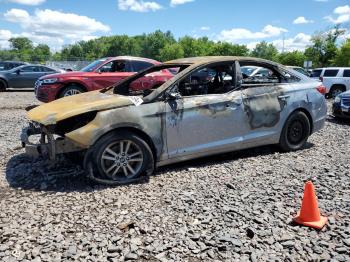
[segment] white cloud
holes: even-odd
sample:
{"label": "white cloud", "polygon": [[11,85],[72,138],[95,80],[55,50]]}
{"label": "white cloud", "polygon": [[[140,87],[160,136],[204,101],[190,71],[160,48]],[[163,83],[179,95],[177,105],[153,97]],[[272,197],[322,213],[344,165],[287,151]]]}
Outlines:
{"label": "white cloud", "polygon": [[9,44],[8,40],[13,36],[11,32],[12,31],[0,29],[0,48],[9,48]]}
{"label": "white cloud", "polygon": [[326,16],[325,19],[335,24],[345,23],[346,22],[350,21],[350,6],[348,5],[344,5],[346,6],[340,6],[334,9],[333,12],[334,15],[338,17],[334,18],[333,16]]}
{"label": "white cloud", "polygon": [[303,33],[300,33],[295,36],[291,38],[285,39],[283,42],[283,39],[280,39],[272,41],[272,44],[274,44],[278,50],[282,51],[283,49],[283,44],[284,46],[284,51],[288,51],[303,50],[309,45],[311,44],[311,36]]}
{"label": "white cloud", "polygon": [[350,12],[350,6],[348,5],[344,5],[346,6],[340,6],[334,9],[334,13],[337,14],[341,15],[344,14],[349,14]]}
{"label": "white cloud", "polygon": [[293,24],[305,24],[312,23],[315,21],[311,20],[307,20],[305,17],[301,16],[299,17],[297,17],[293,22]]}
{"label": "white cloud", "polygon": [[16,8],[9,10],[4,14],[4,17],[7,21],[17,23],[25,23],[30,20],[30,16],[28,12],[22,9],[14,9]]}
{"label": "white cloud", "polygon": [[170,4],[173,8],[174,7],[177,5],[181,5],[187,3],[195,1],[193,0],[171,0]]}
{"label": "white cloud", "polygon": [[37,9],[33,15],[22,9],[9,9],[4,15],[5,20],[19,24],[24,29],[23,33],[16,35],[27,37],[36,43],[45,43],[54,48],[58,48],[65,43],[69,43],[80,40],[86,40],[95,38],[94,33],[99,32],[110,32],[110,27],[92,18],[71,13],[65,13],[48,9],[42,10]]}
{"label": "white cloud", "polygon": [[206,26],[202,26],[200,29],[200,30],[205,31],[209,31],[210,29],[210,27]]}
{"label": "white cloud", "polygon": [[[271,43],[280,51],[293,51],[298,50],[303,51],[307,46],[311,44],[311,36],[303,33],[300,33],[295,36],[291,38],[285,39],[279,39],[268,42]],[[254,49],[259,42],[254,41],[247,44],[247,46],[250,50]]]}
{"label": "white cloud", "polygon": [[19,4],[28,5],[34,6],[39,5],[45,2],[47,0],[9,0],[7,1],[15,3]]}
{"label": "white cloud", "polygon": [[253,32],[247,29],[241,28],[234,28],[230,30],[225,30],[221,31],[219,35],[217,36],[218,40],[223,41],[234,42],[238,40],[247,39],[261,39],[274,37],[279,35],[284,32],[288,32],[289,31],[285,29],[280,27],[276,27],[271,25],[267,25],[259,32]]}
{"label": "white cloud", "polygon": [[145,2],[141,0],[118,0],[118,8],[121,10],[126,11],[128,10],[138,12],[143,12],[156,11],[162,9],[162,6],[156,2],[151,2],[147,1]]}
{"label": "white cloud", "polygon": [[86,36],[98,31],[105,32],[110,31],[110,27],[92,18],[71,13],[64,13],[48,9],[42,10],[36,10],[34,15],[30,15],[27,11],[20,9],[11,9],[4,14],[4,18],[8,21],[20,24],[22,28],[31,32],[36,35],[47,36],[53,37],[54,36],[58,36],[70,38]]}
{"label": "white cloud", "polygon": [[253,50],[256,46],[259,42],[260,43],[261,42],[253,41],[255,42],[251,42],[247,44],[246,45],[248,49]]}

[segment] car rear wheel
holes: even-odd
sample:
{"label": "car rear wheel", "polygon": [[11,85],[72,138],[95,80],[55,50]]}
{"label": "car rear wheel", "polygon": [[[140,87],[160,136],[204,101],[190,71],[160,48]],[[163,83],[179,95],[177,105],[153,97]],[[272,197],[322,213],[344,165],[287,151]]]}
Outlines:
{"label": "car rear wheel", "polygon": [[301,112],[302,111],[298,111],[289,116],[283,128],[280,139],[280,144],[279,142],[280,148],[284,151],[292,151],[297,150],[303,147],[307,141],[310,134],[311,129],[309,120],[305,113]]}
{"label": "car rear wheel", "polygon": [[140,177],[146,173],[152,173],[154,167],[152,151],[147,143],[140,137],[130,132],[121,132],[115,133],[113,132],[103,137],[95,144],[91,158],[93,169],[93,180],[99,183],[111,185],[118,184],[126,184],[140,180]]}
{"label": "car rear wheel", "polygon": [[74,85],[69,85],[67,86],[66,86],[60,94],[59,97],[60,98],[73,95],[79,94],[84,92],[84,91],[81,87]]}
{"label": "car rear wheel", "polygon": [[7,84],[6,83],[4,80],[0,79],[0,92],[2,92],[6,91]]}

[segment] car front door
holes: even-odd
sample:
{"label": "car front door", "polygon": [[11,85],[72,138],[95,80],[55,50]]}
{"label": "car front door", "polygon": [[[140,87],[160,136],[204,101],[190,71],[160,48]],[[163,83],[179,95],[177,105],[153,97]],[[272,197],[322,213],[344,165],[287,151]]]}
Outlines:
{"label": "car front door", "polygon": [[[93,72],[89,74],[89,78],[91,78],[93,82],[93,88],[94,90],[99,89],[113,85],[119,82],[123,79],[134,74],[131,69],[129,61],[125,60],[115,60],[107,63],[98,68]],[[124,64],[124,68],[117,66],[118,63],[122,63]]]}
{"label": "car front door", "polygon": [[[166,137],[168,153],[169,158],[180,158],[185,159],[208,154],[229,151],[239,148],[242,140],[243,132],[241,122],[244,121],[244,111],[241,92],[238,88],[226,93],[182,96],[171,91],[168,95],[169,98],[166,102]],[[176,84],[171,90],[176,90],[180,88]]]}
{"label": "car front door", "polygon": [[43,75],[43,72],[41,72],[40,66],[24,66],[26,67],[22,67],[15,71],[11,73],[11,79],[8,85],[14,88],[33,88],[35,82],[39,77]]}

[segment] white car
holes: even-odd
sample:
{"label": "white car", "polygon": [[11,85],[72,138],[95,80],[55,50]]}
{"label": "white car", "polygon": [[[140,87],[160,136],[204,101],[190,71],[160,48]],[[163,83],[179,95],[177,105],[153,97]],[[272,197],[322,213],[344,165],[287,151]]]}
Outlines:
{"label": "white car", "polygon": [[330,67],[328,68],[318,68],[313,70],[312,73],[311,77],[320,79],[323,83],[323,84],[326,88],[327,95],[333,98],[340,94],[341,93],[350,90],[350,67]]}

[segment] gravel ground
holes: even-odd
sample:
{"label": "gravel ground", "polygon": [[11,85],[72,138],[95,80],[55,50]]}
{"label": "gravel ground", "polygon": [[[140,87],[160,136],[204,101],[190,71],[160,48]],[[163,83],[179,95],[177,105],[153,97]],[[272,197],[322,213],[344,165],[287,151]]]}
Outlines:
{"label": "gravel ground", "polygon": [[[329,117],[323,130],[311,136],[305,150],[289,153],[280,153],[273,147],[263,147],[197,160],[162,168],[145,183],[116,187],[107,187],[91,184],[81,173],[71,174],[64,172],[60,175],[53,173],[58,167],[42,160],[32,160],[26,157],[19,145],[19,132],[26,124],[24,108],[36,102],[31,92],[0,93],[0,260],[7,261],[25,260],[44,261],[79,260],[113,261],[132,260],[147,261],[186,261],[215,260],[219,261],[318,260],[350,261],[350,173],[349,148],[350,122],[338,122]],[[291,220],[300,207],[304,183],[308,179],[312,179],[316,188],[321,212],[329,218],[328,224],[320,231],[294,225]]]}

